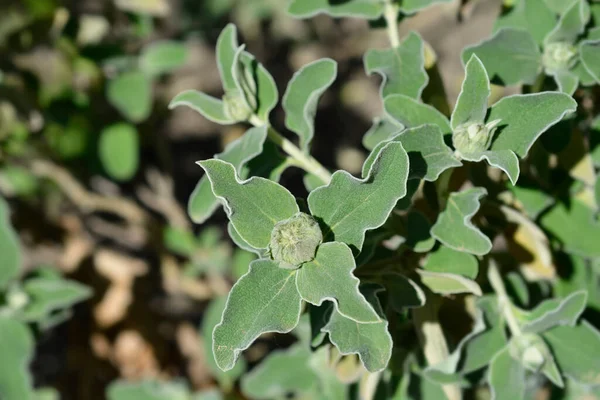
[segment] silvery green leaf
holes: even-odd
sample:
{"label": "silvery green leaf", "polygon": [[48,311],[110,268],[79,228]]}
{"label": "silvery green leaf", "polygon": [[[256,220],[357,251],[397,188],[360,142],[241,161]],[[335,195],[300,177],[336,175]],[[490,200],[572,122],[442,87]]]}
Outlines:
{"label": "silvery green leaf", "polygon": [[227,299],[225,295],[214,299],[205,310],[201,326],[202,342],[204,351],[206,356],[205,360],[206,364],[212,375],[218,382],[220,387],[229,392],[233,387],[237,379],[245,372],[247,367],[244,359],[239,360],[232,369],[223,372],[217,365],[215,359],[212,355],[213,343],[213,330],[220,321],[225,308]]}
{"label": "silvery green leaf", "polygon": [[488,380],[491,390],[493,400],[524,400],[526,384],[525,379],[525,369],[520,362],[513,358],[510,354],[509,347],[507,346],[495,355],[490,364],[488,372]]}
{"label": "silvery green leaf", "polygon": [[579,79],[577,75],[573,72],[568,70],[562,70],[554,73],[553,77],[557,85],[560,92],[565,93],[569,95],[573,95],[579,84]]}
{"label": "silvery green leaf", "polygon": [[520,171],[519,159],[512,150],[499,150],[495,151],[487,151],[477,154],[462,154],[462,158],[465,160],[475,162],[479,162],[485,159],[489,165],[500,169],[506,173],[513,185],[515,185],[519,177]]}
{"label": "silvery green leaf", "polygon": [[477,255],[485,255],[491,250],[492,246],[490,239],[471,223],[471,218],[475,215],[479,208],[479,199],[488,194],[485,188],[472,188],[461,192],[453,193],[449,196],[446,208],[439,216],[431,231],[432,235],[443,244],[455,250],[471,253]]}
{"label": "silvery green leaf", "polygon": [[445,144],[442,130],[436,125],[427,124],[405,130],[388,141],[381,142],[375,147],[363,165],[363,175],[368,170],[382,148],[390,142],[400,142],[408,154],[410,167],[409,172],[409,179],[424,179],[428,181],[435,181],[444,170],[462,165],[454,156],[452,150]]}
{"label": "silvery green leaf", "polygon": [[416,12],[424,9],[433,5],[441,3],[448,3],[453,0],[403,0],[400,5],[400,10],[405,14],[412,14]]}
{"label": "silvery green leaf", "polygon": [[563,93],[551,92],[544,92],[527,95],[515,95],[503,98],[492,106],[488,120],[501,120],[498,130],[497,137],[492,144],[491,151],[511,150],[521,157],[525,157],[530,148],[540,135],[552,126],[563,119],[567,114],[575,112],[577,104],[571,97]]}
{"label": "silvery green leaf", "polygon": [[109,81],[106,91],[106,95],[109,102],[125,117],[132,122],[137,123],[141,122],[147,119],[151,112],[153,99],[152,90],[152,82],[145,74],[139,71],[132,71],[124,73]]}
{"label": "silvery green leaf", "polygon": [[29,300],[27,304],[19,313],[19,319],[28,322],[38,321],[48,316],[53,312],[67,308],[90,297],[92,293],[90,288],[75,281],[60,279],[47,279],[39,277],[26,280],[23,284],[23,289]]}
{"label": "silvery green leaf", "polygon": [[317,396],[313,397],[317,400],[340,399],[344,399],[348,398],[348,386],[339,380],[337,376],[334,368],[331,364],[333,346],[326,346],[322,346],[315,351],[309,362],[310,367],[315,371],[320,381],[320,390]]}
{"label": "silvery green leaf", "polygon": [[266,251],[265,249],[260,250],[252,247],[243,239],[235,229],[232,223],[230,221],[227,226],[227,230],[230,237],[234,244],[240,248],[246,251],[255,253],[260,257],[262,257]]}
{"label": "silvery green leaf", "polygon": [[229,163],[216,159],[197,162],[206,172],[210,181],[213,194],[222,201],[227,214],[235,229],[243,240],[251,246],[258,249],[266,248],[269,243],[272,231],[275,224],[296,214],[299,210],[294,197],[286,188],[272,181],[257,176],[244,181],[239,181],[234,167]]}
{"label": "silvery green leaf", "polygon": [[478,261],[473,255],[455,250],[441,245],[436,251],[430,253],[423,266],[423,269],[432,272],[438,272],[447,273],[465,276],[465,278],[474,279],[478,276]]}
{"label": "silvery green leaf", "polygon": [[103,167],[109,176],[118,181],[127,181],[134,177],[138,169],[140,148],[139,139],[139,133],[133,125],[121,122],[107,127],[101,131],[98,143],[98,155]]}
{"label": "silvery green leaf", "polygon": [[268,332],[288,333],[298,324],[301,310],[302,301],[295,285],[295,279],[296,271],[280,268],[276,262],[269,260],[256,260],[251,264],[249,272],[241,278],[233,287],[228,298],[221,322],[216,326],[213,332],[213,352],[218,367],[225,371],[233,368],[240,352],[248,348],[255,339],[262,334]]}
{"label": "silvery green leaf", "polygon": [[222,100],[213,97],[201,92],[194,90],[187,90],[180,93],[173,99],[169,105],[169,109],[173,109],[180,106],[186,106],[197,112],[209,120],[222,125],[227,125],[234,124],[236,121],[230,118],[226,113],[224,109],[224,104]]}
{"label": "silvery green leaf", "polygon": [[309,363],[312,354],[309,348],[300,343],[285,350],[272,352],[268,357],[249,373],[243,377],[241,386],[244,394],[252,399],[267,399],[284,398],[290,394],[300,396],[310,391],[319,383],[317,375],[314,370],[310,368]]}
{"label": "silvery green leaf", "polygon": [[306,173],[303,178],[303,182],[306,189],[309,193],[318,188],[322,186],[324,186],[324,181],[323,183],[322,179],[315,175],[310,173]]}
{"label": "silvery green leaf", "polygon": [[433,124],[438,126],[444,135],[452,131],[449,120],[440,112],[432,106],[422,103],[410,97],[403,95],[390,95],[384,99],[384,108],[388,116],[400,123],[407,128],[413,128],[428,124]]}
{"label": "silvery green leaf", "polygon": [[415,210],[408,213],[406,227],[406,240],[405,244],[418,253],[425,253],[430,251],[435,244],[435,240],[430,233],[431,224],[427,218],[421,213]]}
{"label": "silvery green leaf", "polygon": [[512,357],[516,359],[527,369],[536,373],[540,372],[550,379],[553,384],[559,387],[564,387],[564,383],[551,351],[545,341],[539,335],[529,334],[524,334],[513,336],[509,342],[509,351]]}
{"label": "silvery green leaf", "polygon": [[522,327],[523,333],[541,333],[553,327],[560,325],[574,326],[585,308],[587,301],[587,292],[582,290],[571,294],[563,299],[550,299],[545,301],[533,310],[527,316],[527,321]]}
{"label": "silvery green leaf", "polygon": [[296,133],[300,138],[300,147],[305,152],[309,152],[310,144],[314,135],[314,120],[317,109],[318,102],[323,93],[329,88],[336,78],[337,72],[337,64],[333,59],[321,59],[306,65],[296,72],[289,83],[283,99],[283,105],[286,115],[285,123],[287,128]]}
{"label": "silvery green leaf", "polygon": [[[388,331],[388,322],[384,319],[379,319],[379,322],[364,324],[345,317],[335,310],[328,323],[322,330],[327,332],[331,341],[339,350],[341,354],[358,354],[361,361],[365,367],[370,372],[375,372],[380,371],[386,368],[391,357],[393,344],[391,336]],[[365,296],[369,298],[370,302],[382,313],[376,293],[379,289],[375,289],[371,287],[364,288]]]}
{"label": "silvery green leaf", "polygon": [[557,22],[557,16],[548,6],[544,1],[534,0],[520,0],[508,14],[499,17],[494,27],[494,31],[504,28],[510,28],[528,30],[537,43],[542,44],[545,37],[555,26]]}
{"label": "silvery green leaf", "polygon": [[11,224],[10,217],[10,211],[8,203],[0,195],[0,265],[3,265],[0,269],[0,289],[5,289],[11,281],[18,276],[21,266],[21,251],[18,236]]}
{"label": "silvery green leaf", "polygon": [[572,5],[581,0],[543,0],[552,11],[557,14],[561,15],[567,11]]}
{"label": "silvery green leaf", "polygon": [[328,0],[293,0],[289,6],[288,11],[291,15],[297,18],[309,18],[319,14],[327,14],[333,17],[357,17],[369,19],[377,19],[383,14],[383,3],[372,0],[350,0],[342,2],[332,2]]}
{"label": "silvery green leaf", "polygon": [[15,319],[11,319],[0,315],[0,354],[2,354],[2,363],[0,363],[0,395],[3,400],[19,400],[32,398],[33,384],[29,371],[29,364],[32,359],[35,347],[35,342],[32,334],[27,326]]}
{"label": "silvery green leaf", "polygon": [[235,25],[230,23],[223,29],[218,38],[216,45],[216,52],[217,64],[224,90],[226,93],[237,89],[236,83],[232,72],[237,51],[239,46],[237,38],[237,30]]}
{"label": "silvery green leaf", "polygon": [[500,80],[503,85],[528,84],[533,84],[541,68],[541,54],[537,44],[529,32],[511,28],[504,28],[495,33],[492,37],[472,46],[465,48],[462,55],[463,62],[467,60],[475,53],[485,65],[488,75],[492,82]]}
{"label": "silvery green leaf", "polygon": [[445,295],[463,293],[471,293],[481,297],[482,293],[480,286],[474,281],[457,274],[440,272],[434,272],[426,270],[422,270],[418,269],[417,272],[421,278],[421,282],[425,285],[432,291],[439,294]]}
{"label": "silvery green leaf", "polygon": [[600,82],[600,40],[586,40],[581,43],[579,53],[580,51],[580,62],[588,73],[592,76],[595,82]]}
{"label": "silvery green leaf", "polygon": [[144,48],[140,55],[139,62],[140,69],[149,76],[156,76],[173,71],[185,64],[187,57],[187,49],[183,43],[172,41],[160,41],[152,43]]}
{"label": "silvery green leaf", "polygon": [[336,311],[344,317],[359,323],[373,323],[381,321],[373,308],[362,295],[358,288],[360,282],[353,274],[355,267],[354,257],[350,248],[342,242],[329,242],[319,246],[314,259],[302,265],[296,276],[296,285],[302,299],[314,305],[319,306],[326,300],[334,302],[336,306]]}
{"label": "silvery green leaf", "polygon": [[401,132],[405,128],[402,124],[384,115],[383,117],[374,119],[371,128],[364,134],[362,141],[363,146],[368,150],[372,150],[380,143],[389,139]]}
{"label": "silvery green leaf", "polygon": [[175,381],[171,382],[164,382],[145,380],[138,382],[130,382],[122,380],[118,380],[113,382],[108,386],[106,395],[109,400],[185,400],[189,399],[189,390],[186,385],[182,382]]}
{"label": "silvery green leaf", "polygon": [[417,308],[423,306],[426,300],[426,295],[419,285],[412,280],[399,273],[393,272],[389,272],[384,275],[381,283],[385,286],[388,296],[390,305],[396,312],[401,313],[405,312],[408,308]]}
{"label": "silvery green leaf", "polygon": [[555,28],[548,34],[544,40],[545,44],[559,42],[575,43],[579,35],[584,32],[586,26],[590,18],[590,9],[586,0],[577,0],[561,16]]}
{"label": "silvery green leaf", "polygon": [[[250,129],[238,139],[227,145],[223,152],[215,155],[215,158],[231,163],[234,167],[239,177],[243,179],[248,176],[246,168],[247,163],[262,153],[267,134],[267,127],[256,127]],[[207,174],[199,180],[188,201],[187,210],[190,217],[194,222],[200,224],[206,221],[215,211],[218,207],[218,201],[212,191]]]}
{"label": "silvery green leaf", "polygon": [[463,81],[461,90],[451,117],[451,126],[453,130],[457,129],[459,126],[467,124],[484,123],[488,107],[488,99],[491,92],[489,80],[485,67],[477,55],[472,54],[465,67],[465,77]]}
{"label": "silvery green leaf", "polygon": [[388,143],[382,149],[366,174],[362,179],[355,178],[345,171],[336,171],[333,175],[330,183],[311,192],[308,197],[308,204],[312,215],[318,218],[322,224],[324,241],[333,240],[346,243],[355,250],[359,252],[362,247],[366,231],[377,228],[385,222],[397,201],[405,195],[409,166],[408,156],[401,143]]}
{"label": "silvery green leaf", "polygon": [[364,66],[367,74],[370,75],[377,73],[382,76],[383,81],[380,89],[382,99],[391,94],[402,94],[415,99],[420,99],[422,92],[429,80],[428,74],[425,69],[425,60],[423,40],[418,33],[410,32],[398,47],[387,49],[374,49],[367,51],[364,57]]}

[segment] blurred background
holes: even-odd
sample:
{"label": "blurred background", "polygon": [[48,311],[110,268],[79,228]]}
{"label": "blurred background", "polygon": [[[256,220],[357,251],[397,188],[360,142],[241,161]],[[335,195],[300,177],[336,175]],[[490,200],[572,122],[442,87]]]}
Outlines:
{"label": "blurred background", "polygon": [[[226,375],[217,370],[210,352],[210,332],[220,317],[224,297],[234,281],[245,272],[254,255],[235,248],[227,235],[225,214],[220,210],[202,227],[194,226],[187,216],[186,202],[203,172],[194,161],[209,158],[245,132],[245,126],[218,127],[190,109],[167,110],[169,101],[182,90],[195,89],[220,97],[222,93],[214,52],[216,38],[227,22],[235,23],[247,48],[274,76],[281,95],[293,73],[306,63],[328,56],[340,63],[337,81],[321,100],[317,116],[314,154],[326,167],[358,172],[367,153],[360,140],[383,108],[378,94],[379,78],[366,76],[361,59],[367,49],[389,46],[384,30],[371,29],[365,20],[316,17],[302,22],[286,15],[287,0],[1,0],[0,5],[0,195],[7,200],[22,249],[21,278],[36,273],[41,267],[92,288],[91,295],[70,309],[70,318],[35,325],[36,347],[30,373],[35,387],[47,387],[64,399],[102,399],[113,382],[148,380],[167,382],[186,390],[230,393],[229,398],[244,398],[234,384],[240,374],[260,361],[271,349],[288,347],[294,337],[272,336],[259,340],[245,355],[246,362]],[[456,99],[462,79],[461,49],[489,35],[500,8],[501,0],[458,1],[436,6],[400,22],[401,34],[416,29],[430,45],[429,56],[437,61],[450,107]],[[299,172],[289,169],[281,180],[297,197],[306,195]],[[283,129],[283,112],[279,108],[273,113],[272,124]],[[446,99],[438,99],[439,108],[447,110]]]}

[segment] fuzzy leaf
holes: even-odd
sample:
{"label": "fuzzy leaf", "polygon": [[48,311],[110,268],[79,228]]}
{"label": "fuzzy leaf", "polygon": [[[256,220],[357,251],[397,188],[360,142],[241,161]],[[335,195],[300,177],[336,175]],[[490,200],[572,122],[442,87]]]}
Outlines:
{"label": "fuzzy leaf", "polygon": [[480,59],[473,53],[465,66],[465,77],[463,81],[461,91],[458,97],[457,102],[451,117],[451,127],[455,129],[462,125],[469,123],[484,123],[488,107],[488,99],[491,92],[488,75],[484,66]]}
{"label": "fuzzy leaf", "polygon": [[395,272],[390,272],[385,274],[381,283],[384,285],[388,294],[389,303],[394,310],[399,313],[403,313],[407,310],[405,309],[422,307],[425,303],[426,299],[426,295],[419,285],[405,276]]}
{"label": "fuzzy leaf", "polygon": [[429,252],[435,246],[435,239],[430,235],[431,224],[427,218],[421,213],[419,211],[413,210],[407,215],[406,230],[406,245],[413,249],[414,252],[421,253]]}
{"label": "fuzzy leaf", "polygon": [[294,75],[289,83],[283,99],[283,105],[286,115],[285,123],[287,128],[296,133],[300,138],[300,146],[303,151],[308,152],[310,144],[314,135],[314,120],[317,109],[318,102],[323,93],[329,88],[336,78],[337,72],[337,63],[331,59],[321,59],[304,66],[298,71]]}
{"label": "fuzzy leaf", "polygon": [[444,135],[453,131],[447,118],[435,108],[404,95],[390,95],[384,99],[384,104],[385,112],[392,118],[400,123],[407,128],[413,128],[428,124],[433,124],[438,126]]}
{"label": "fuzzy leaf", "polygon": [[0,363],[0,397],[4,400],[19,400],[32,398],[33,391],[32,382],[32,378],[29,373],[29,364],[33,356],[35,343],[33,336],[28,327],[15,319],[10,319],[0,315],[0,354],[2,354],[2,363]]}
{"label": "fuzzy leaf", "polygon": [[[267,127],[258,127],[250,129],[241,137],[228,145],[223,152],[215,155],[215,158],[231,163],[234,166],[239,177],[243,179],[247,177],[248,173],[245,167],[248,162],[262,153],[266,138],[267,132]],[[187,211],[192,221],[199,224],[205,222],[215,211],[218,207],[218,201],[212,191],[210,183],[206,174],[199,181],[189,199]]]}
{"label": "fuzzy leaf", "polygon": [[425,67],[425,60],[423,40],[418,33],[412,32],[396,48],[384,49],[375,49],[367,51],[364,57],[364,66],[367,74],[370,75],[377,73],[382,76],[383,80],[380,90],[382,98],[384,98],[391,94],[400,94],[408,96],[415,99],[420,99],[422,92],[429,80]]}
{"label": "fuzzy leaf", "polygon": [[584,32],[586,26],[590,18],[590,10],[587,1],[581,0],[576,0],[564,14],[562,14],[555,28],[548,34],[544,40],[545,43],[565,42],[570,43],[574,43],[579,35]]}
{"label": "fuzzy leaf", "polygon": [[[388,331],[388,323],[384,318],[375,323],[363,324],[344,317],[339,312],[334,311],[328,323],[322,330],[328,333],[331,341],[339,350],[341,354],[358,354],[361,361],[365,367],[370,372],[381,371],[387,366],[392,354],[392,339]],[[371,287],[365,287],[365,294],[378,309],[381,310],[376,294],[377,289],[371,289]]]}
{"label": "fuzzy leaf", "polygon": [[525,400],[525,370],[521,363],[513,358],[510,354],[508,346],[494,356],[490,364],[488,375],[488,379],[492,394],[492,399],[497,400]]}
{"label": "fuzzy leaf", "polygon": [[478,284],[474,281],[465,277],[451,273],[438,272],[434,272],[426,270],[417,270],[423,284],[424,284],[435,293],[445,295],[463,293],[471,293],[481,297],[482,291]]}
{"label": "fuzzy leaf", "polygon": [[221,100],[195,90],[188,90],[180,93],[174,98],[169,105],[169,109],[173,109],[180,106],[186,106],[197,112],[209,120],[222,125],[228,125],[233,124],[236,122],[226,114],[224,108],[224,104]]}
{"label": "fuzzy leaf", "polygon": [[366,231],[377,228],[385,222],[397,201],[405,195],[409,166],[408,156],[400,143],[389,143],[382,149],[366,175],[363,179],[358,179],[344,171],[338,171],[333,174],[331,181],[328,185],[318,188],[309,194],[308,202],[312,215],[318,218],[322,224],[324,241],[333,240],[346,243],[356,251],[361,251]]}
{"label": "fuzzy leaf", "polygon": [[528,333],[541,333],[553,327],[561,325],[574,326],[586,306],[587,300],[587,291],[579,291],[571,294],[563,299],[550,299],[545,301],[533,310],[527,317],[527,321],[522,328],[523,332]]}
{"label": "fuzzy leaf", "polygon": [[237,89],[236,83],[232,72],[237,51],[239,46],[237,38],[237,30],[235,25],[230,23],[223,29],[218,38],[216,45],[216,54],[217,64],[224,90],[226,93]]}
{"label": "fuzzy leaf", "polygon": [[448,200],[446,208],[440,215],[431,232],[434,237],[448,247],[459,251],[471,253],[477,255],[485,255],[491,250],[492,244],[488,237],[471,223],[471,219],[479,209],[479,199],[488,193],[484,188],[473,188],[464,191],[451,194]]}
{"label": "fuzzy leaf", "polygon": [[18,276],[21,266],[21,251],[18,237],[14,229],[11,224],[10,217],[10,211],[8,203],[0,196],[0,278],[0,290],[5,289],[11,281]]}
{"label": "fuzzy leaf", "polygon": [[555,81],[558,87],[559,91],[568,95],[572,96],[579,84],[579,80],[578,76],[574,72],[567,70],[562,70],[560,71],[556,71],[553,75]]}
{"label": "fuzzy leaf", "polygon": [[185,384],[178,382],[163,382],[146,380],[138,382],[131,382],[118,380],[110,384],[106,393],[108,400],[185,400],[189,399],[189,391]]}
{"label": "fuzzy leaf", "polygon": [[383,4],[377,1],[371,0],[349,0],[341,2],[332,2],[328,0],[292,0],[288,10],[291,15],[297,18],[309,18],[321,13],[329,15],[333,17],[357,17],[369,19],[377,19],[382,15],[383,9]]}
{"label": "fuzzy leaf", "polygon": [[405,130],[394,137],[389,141],[381,143],[375,147],[363,165],[363,175],[364,175],[378,155],[381,149],[389,142],[400,142],[408,154],[410,167],[409,174],[409,179],[424,179],[428,181],[435,181],[443,171],[451,168],[460,166],[462,163],[455,158],[452,151],[444,142],[443,134],[439,127],[435,125],[428,124]]}
{"label": "fuzzy leaf", "polygon": [[363,146],[368,150],[372,150],[379,144],[390,139],[400,133],[404,129],[403,125],[387,116],[383,116],[382,118],[375,118],[371,127],[364,135],[362,141]]}
{"label": "fuzzy leaf", "polygon": [[470,254],[454,250],[444,246],[440,246],[440,248],[429,255],[423,267],[426,270],[432,272],[437,272],[461,275],[470,279],[475,279],[478,274],[478,263],[476,258]]}
{"label": "fuzzy leaf", "polygon": [[498,130],[500,131],[497,138],[492,144],[491,150],[511,150],[521,157],[525,157],[533,144],[542,133],[561,120],[568,114],[576,111],[577,103],[571,97],[563,93],[548,92],[525,95],[515,95],[503,98],[492,106],[488,120],[492,121],[497,119],[501,120]]}
{"label": "fuzzy leaf", "polygon": [[507,15],[500,17],[496,22],[494,31],[504,28],[510,28],[526,30],[530,33],[537,43],[542,44],[544,39],[547,35],[555,26],[557,22],[556,14],[552,11],[544,1],[534,0],[520,0]]}
{"label": "fuzzy leaf", "polygon": [[574,3],[579,1],[581,0],[543,0],[551,10],[555,13],[559,15],[561,15],[567,11]]}
{"label": "fuzzy leaf", "polygon": [[600,82],[600,40],[590,41],[592,40],[586,40],[581,43],[579,52],[580,54],[580,61],[583,65],[585,69],[593,78],[596,82]]}
{"label": "fuzzy leaf", "polygon": [[541,68],[541,54],[537,44],[529,32],[510,28],[500,30],[490,38],[472,46],[467,47],[463,52],[462,58],[464,62],[470,58],[472,54],[476,54],[485,65],[489,78],[493,82],[498,78],[503,85],[532,84],[535,80]]}
{"label": "fuzzy leaf", "polygon": [[245,181],[239,181],[234,167],[229,163],[216,159],[197,162],[206,172],[210,181],[213,194],[222,201],[227,214],[235,229],[246,243],[257,249],[266,248],[269,243],[272,231],[275,224],[296,214],[299,210],[294,197],[286,188],[272,181],[258,177],[254,177]]}
{"label": "fuzzy leaf", "polygon": [[513,185],[515,185],[520,175],[520,170],[519,159],[512,150],[499,150],[495,151],[485,151],[479,154],[463,154],[462,157],[465,160],[475,162],[479,162],[485,159],[489,165],[500,169],[506,173]]}
{"label": "fuzzy leaf", "polygon": [[48,316],[53,312],[67,308],[90,297],[92,293],[90,288],[75,281],[59,279],[32,278],[26,281],[23,285],[23,290],[29,296],[29,301],[25,308],[20,313],[19,318],[28,322],[38,321]]}
{"label": "fuzzy leaf", "polygon": [[152,93],[152,83],[148,77],[143,73],[139,71],[125,72],[116,78],[109,81],[106,94],[108,101],[128,119],[132,122],[137,123],[141,122],[148,118],[152,109],[153,96]]}
{"label": "fuzzy leaf", "polygon": [[98,154],[104,168],[109,176],[119,181],[128,181],[134,176],[138,169],[139,161],[139,144],[138,133],[134,126],[126,123],[119,123],[106,128],[101,132],[98,145]]}
{"label": "fuzzy leaf", "polygon": [[359,281],[352,273],[355,268],[355,263],[351,249],[343,243],[335,242],[325,243],[318,247],[316,255],[314,259],[302,265],[296,276],[296,285],[302,299],[314,305],[319,306],[326,300],[334,302],[337,310],[342,316],[360,323],[370,323],[379,322],[380,319],[375,311],[358,290]]}
{"label": "fuzzy leaf", "polygon": [[172,41],[155,42],[145,47],[140,55],[139,64],[142,71],[150,76],[155,76],[170,72],[180,67],[185,64],[187,57],[187,49],[183,43]]}
{"label": "fuzzy leaf", "polygon": [[263,333],[269,332],[288,333],[298,324],[301,310],[302,301],[295,285],[295,278],[296,272],[280,268],[276,262],[269,260],[256,260],[251,264],[249,272],[241,278],[232,288],[221,321],[215,328],[213,334],[213,351],[218,367],[225,371],[233,368],[239,353],[249,347],[252,342]]}
{"label": "fuzzy leaf", "polygon": [[416,12],[424,9],[433,5],[441,3],[448,3],[453,0],[403,0],[400,7],[401,11],[405,14],[412,14]]}

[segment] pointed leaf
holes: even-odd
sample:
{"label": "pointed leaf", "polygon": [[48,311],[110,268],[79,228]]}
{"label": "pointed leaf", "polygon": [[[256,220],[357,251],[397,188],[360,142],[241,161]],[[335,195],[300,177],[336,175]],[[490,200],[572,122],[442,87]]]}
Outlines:
{"label": "pointed leaf", "polygon": [[413,128],[428,124],[433,124],[438,126],[444,134],[452,132],[448,119],[445,116],[432,106],[423,103],[404,95],[390,95],[384,99],[384,107],[387,114],[392,118],[408,128]]}
{"label": "pointed leaf", "polygon": [[286,188],[272,181],[262,178],[254,177],[245,181],[239,181],[234,168],[232,164],[216,159],[197,162],[206,172],[210,181],[213,194],[222,201],[229,218],[235,229],[244,241],[257,249],[266,248],[269,243],[272,231],[275,224],[296,214],[299,210],[294,197]]}
{"label": "pointed leaf", "polygon": [[580,62],[584,67],[587,72],[591,75],[596,82],[600,82],[600,40],[590,41],[592,40],[586,40],[581,43],[579,53],[580,51]]}
{"label": "pointed leaf", "polygon": [[224,108],[224,103],[220,100],[201,92],[194,90],[188,90],[180,93],[174,98],[169,105],[169,109],[173,109],[180,106],[186,106],[197,112],[209,120],[222,125],[228,125],[233,124],[236,122],[226,114]]}
{"label": "pointed leaf", "polygon": [[478,261],[473,255],[455,250],[441,245],[440,248],[434,252],[430,253],[423,267],[426,271],[455,274],[465,276],[466,278],[475,279],[478,274]]}
{"label": "pointed leaf", "polygon": [[336,78],[337,72],[337,63],[331,59],[321,59],[304,66],[298,71],[294,75],[289,83],[283,99],[283,105],[286,115],[285,123],[287,128],[296,133],[300,138],[300,146],[303,151],[308,152],[310,144],[314,135],[314,120],[317,109],[318,102],[323,93],[329,88]]}
{"label": "pointed leaf", "polygon": [[522,330],[526,333],[541,333],[553,327],[560,325],[574,326],[586,306],[587,300],[587,291],[579,291],[571,294],[563,299],[554,299],[546,300],[532,311],[528,316],[528,322],[523,325]]}
{"label": "pointed leaf", "polygon": [[11,281],[18,276],[21,266],[21,251],[18,237],[14,229],[11,224],[9,206],[7,202],[0,195],[0,266],[0,290],[5,289]]}
{"label": "pointed leaf", "polygon": [[485,255],[491,250],[492,244],[488,237],[471,223],[471,219],[479,209],[479,199],[486,195],[487,191],[483,188],[474,188],[451,194],[448,200],[446,208],[440,215],[431,232],[434,237],[448,247],[459,251],[471,253],[477,255]]}
{"label": "pointed leaf", "polygon": [[564,14],[562,14],[556,26],[546,37],[544,41],[546,44],[551,43],[560,42],[575,43],[579,35],[584,32],[586,26],[590,18],[590,10],[587,1],[581,0],[576,0]]}
{"label": "pointed leaf", "polygon": [[383,9],[383,4],[377,1],[369,0],[349,0],[341,2],[332,2],[328,0],[292,0],[288,10],[291,15],[297,18],[309,18],[321,13],[329,15],[333,17],[357,17],[369,19],[377,19],[382,15]]}
{"label": "pointed leaf", "polygon": [[382,99],[391,94],[400,94],[408,96],[415,99],[420,99],[422,92],[429,80],[425,67],[425,60],[423,40],[418,33],[412,32],[395,48],[385,49],[375,49],[367,51],[364,57],[364,66],[367,74],[370,75],[377,73],[382,76],[383,80],[380,90]]}
{"label": "pointed leaf", "polygon": [[[238,175],[241,179],[247,178],[248,174],[245,167],[248,162],[262,153],[267,134],[267,127],[256,127],[250,129],[238,139],[227,145],[223,152],[215,155],[215,158],[231,163],[235,168]],[[188,214],[194,222],[200,224],[206,221],[215,211],[218,207],[218,200],[213,193],[207,175],[205,175],[199,181],[189,199],[187,208]]]}
{"label": "pointed leaf", "polygon": [[233,368],[239,353],[249,347],[252,342],[263,333],[269,332],[288,333],[298,324],[302,302],[295,285],[295,279],[296,271],[279,268],[276,262],[269,260],[256,260],[251,264],[249,272],[241,278],[232,288],[221,321],[215,328],[213,334],[213,351],[218,367],[225,371]]}
{"label": "pointed leaf", "polygon": [[118,181],[128,181],[136,174],[139,164],[139,135],[134,126],[127,123],[117,123],[102,130],[98,144],[98,155],[102,164],[108,175]]}
{"label": "pointed leaf", "polygon": [[510,28],[500,30],[490,38],[472,46],[467,47],[463,52],[462,59],[466,61],[475,53],[485,65],[490,81],[495,82],[498,78],[503,85],[532,84],[535,80],[541,68],[541,54],[537,44],[529,32]]}
{"label": "pointed leaf", "polygon": [[491,92],[489,80],[485,67],[479,58],[474,53],[470,58],[465,67],[465,76],[457,102],[451,117],[451,125],[454,130],[460,126],[469,123],[476,123],[483,124],[484,122],[488,107],[488,99]]}
{"label": "pointed leaf", "polygon": [[317,250],[316,256],[313,260],[302,265],[296,277],[296,285],[302,299],[314,305],[319,306],[327,299],[335,303],[337,311],[343,316],[360,323],[372,323],[381,321],[375,311],[358,290],[359,281],[352,273],[355,268],[354,258],[351,250],[347,245],[337,242],[323,243]]}
{"label": "pointed leaf", "polygon": [[53,312],[62,310],[89,298],[92,293],[90,288],[75,281],[60,279],[55,280],[42,278],[33,278],[26,281],[23,285],[24,292],[28,295],[29,301],[19,315],[20,319],[28,322],[39,321]]}
{"label": "pointed leaf", "polygon": [[402,124],[386,116],[381,117],[383,118],[375,118],[371,127],[365,134],[362,141],[363,146],[368,150],[372,150],[380,143],[388,140],[400,133],[405,128]]}
{"label": "pointed leaf", "polygon": [[232,71],[237,50],[239,46],[237,38],[237,30],[235,25],[230,23],[223,29],[218,38],[216,46],[216,52],[217,64],[224,90],[226,93],[237,89],[236,83]]}
{"label": "pointed leaf", "polygon": [[481,297],[482,293],[480,286],[474,281],[465,277],[451,273],[435,272],[424,270],[417,270],[417,272],[420,276],[422,283],[426,285],[432,292],[444,295],[463,293],[471,293]]}
{"label": "pointed leaf", "polygon": [[521,157],[525,157],[533,144],[542,133],[561,120],[565,115],[575,112],[577,104],[571,97],[563,93],[548,92],[525,95],[515,95],[503,98],[492,106],[488,120],[492,121],[497,119],[501,120],[498,130],[497,138],[492,144],[491,150],[511,150]]}
{"label": "pointed leaf", "polygon": [[352,247],[354,251],[361,251],[366,231],[377,228],[385,222],[397,201],[406,194],[406,183],[408,176],[408,156],[400,143],[389,143],[382,149],[366,175],[363,179],[358,179],[344,171],[338,171],[333,174],[331,181],[328,185],[318,188],[309,194],[308,202],[312,215],[318,218],[322,224],[324,241],[333,240],[345,243]]}
{"label": "pointed leaf", "polygon": [[0,363],[0,398],[8,400],[12,400],[31,399],[33,390],[32,379],[29,373],[29,363],[33,357],[35,342],[32,334],[27,326],[16,320],[0,316],[0,354],[2,354],[2,363]]}
{"label": "pointed leaf", "polygon": [[135,123],[141,122],[148,118],[152,109],[153,96],[152,93],[152,83],[148,77],[143,73],[139,71],[125,72],[116,78],[109,81],[106,94],[108,101],[128,119]]}
{"label": "pointed leaf", "polygon": [[492,394],[492,399],[497,400],[524,400],[526,387],[525,378],[525,370],[520,362],[511,357],[508,345],[493,358],[488,371],[488,379]]}

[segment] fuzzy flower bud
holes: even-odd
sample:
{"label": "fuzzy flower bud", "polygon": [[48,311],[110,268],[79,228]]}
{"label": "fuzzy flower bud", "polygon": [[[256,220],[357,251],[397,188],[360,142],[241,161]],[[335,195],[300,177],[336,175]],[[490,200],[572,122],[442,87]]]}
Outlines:
{"label": "fuzzy flower bud", "polygon": [[533,334],[525,334],[513,340],[511,344],[511,353],[514,358],[520,360],[523,366],[533,371],[539,371],[544,365],[546,361],[546,357],[548,356],[548,349],[544,341],[540,336]]}
{"label": "fuzzy flower bud", "polygon": [[500,121],[501,120],[494,120],[485,125],[481,123],[469,123],[459,126],[453,133],[453,143],[456,150],[462,155],[477,154],[487,150],[490,145],[496,128]]}
{"label": "fuzzy flower bud", "polygon": [[252,116],[253,112],[248,105],[245,100],[242,93],[235,91],[223,96],[224,108],[225,114],[231,119],[235,121],[246,121]]}
{"label": "fuzzy flower bud", "polygon": [[323,237],[317,221],[309,215],[300,212],[288,219],[278,222],[273,229],[269,246],[272,258],[280,263],[280,267],[292,269],[299,267],[303,263],[310,261],[314,258],[317,248],[322,241]]}
{"label": "fuzzy flower bud", "polygon": [[542,61],[544,67],[547,73],[551,74],[557,71],[570,69],[576,61],[577,50],[576,47],[569,43],[565,42],[558,42],[554,43],[550,43],[545,46]]}

